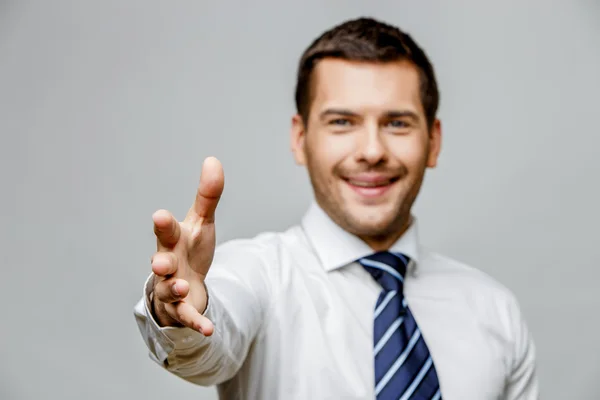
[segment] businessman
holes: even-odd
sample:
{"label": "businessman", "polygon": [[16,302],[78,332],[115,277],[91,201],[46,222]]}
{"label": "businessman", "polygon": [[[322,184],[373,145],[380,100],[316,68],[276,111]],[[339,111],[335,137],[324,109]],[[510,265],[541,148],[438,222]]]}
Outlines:
{"label": "businessman", "polygon": [[297,112],[291,122],[291,149],[296,162],[307,168],[315,199],[300,223],[283,232],[266,232],[253,238],[233,240],[215,247],[215,211],[224,186],[224,169],[215,157],[204,160],[196,197],[184,220],[179,222],[165,209],[152,215],[157,242],[143,296],[134,309],[139,329],[154,361],[177,376],[200,385],[217,385],[221,399],[362,399],[529,400],[538,399],[534,344],[515,298],[508,289],[480,271],[420,246],[417,219],[410,211],[420,189],[427,168],[436,167],[442,139],[441,122],[436,118],[439,96],[433,67],[425,53],[409,35],[383,22],[365,17],[344,22],[324,33],[309,46],[300,58],[295,97]]}

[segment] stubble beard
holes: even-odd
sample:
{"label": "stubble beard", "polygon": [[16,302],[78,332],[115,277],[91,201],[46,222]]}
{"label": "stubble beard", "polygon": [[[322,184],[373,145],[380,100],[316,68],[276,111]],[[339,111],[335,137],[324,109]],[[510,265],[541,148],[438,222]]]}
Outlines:
{"label": "stubble beard", "polygon": [[[404,194],[402,199],[398,199],[391,211],[387,211],[392,216],[378,223],[367,223],[353,215],[351,211],[346,208],[340,193],[335,191],[334,186],[338,184],[336,175],[326,178],[314,173],[318,168],[311,168],[311,159],[308,163],[308,170],[316,201],[334,222],[346,231],[368,242],[393,244],[406,230],[412,221],[411,209],[417,197],[424,178],[425,166],[413,182],[406,182],[408,189]],[[403,185],[405,179],[411,179],[405,167],[402,177],[395,184]]]}

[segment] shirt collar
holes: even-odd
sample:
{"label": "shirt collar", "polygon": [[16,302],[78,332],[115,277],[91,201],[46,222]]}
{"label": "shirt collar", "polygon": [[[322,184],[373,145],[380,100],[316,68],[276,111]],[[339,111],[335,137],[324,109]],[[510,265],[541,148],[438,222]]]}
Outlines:
{"label": "shirt collar", "polygon": [[[361,258],[372,254],[373,250],[363,241],[356,236],[344,230],[331,219],[314,200],[302,220],[302,227],[321,262],[326,271],[331,271],[349,264]],[[419,245],[418,230],[416,218],[413,217],[411,224],[405,233],[390,247],[389,251],[400,252],[410,257],[414,268],[418,265],[419,257]]]}

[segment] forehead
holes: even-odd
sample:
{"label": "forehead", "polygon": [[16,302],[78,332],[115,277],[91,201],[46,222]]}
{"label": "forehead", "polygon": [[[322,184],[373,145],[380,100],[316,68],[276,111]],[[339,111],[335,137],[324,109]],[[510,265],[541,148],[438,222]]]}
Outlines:
{"label": "forehead", "polygon": [[323,59],[317,64],[313,72],[313,99],[311,109],[317,110],[332,107],[338,107],[365,111],[380,111],[394,109],[410,109],[415,112],[423,113],[419,88],[419,73],[414,65],[406,61],[399,61],[380,63],[349,61],[336,59]]}

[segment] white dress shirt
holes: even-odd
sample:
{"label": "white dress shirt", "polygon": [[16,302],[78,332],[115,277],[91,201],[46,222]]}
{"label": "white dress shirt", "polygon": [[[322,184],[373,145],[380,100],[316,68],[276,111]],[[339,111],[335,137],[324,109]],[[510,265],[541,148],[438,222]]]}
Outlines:
{"label": "white dress shirt", "polygon": [[[152,359],[169,371],[186,380],[201,385],[217,385],[221,399],[273,400],[344,399],[374,399],[373,314],[376,302],[382,288],[356,260],[373,252],[364,242],[340,228],[314,203],[299,225],[278,233],[263,233],[251,239],[233,240],[218,246],[207,280],[209,303],[205,315],[215,323],[215,333],[208,338],[189,328],[158,327],[149,310],[153,275],[146,283],[144,296],[135,307],[134,314]],[[490,277],[476,269],[425,249],[419,243],[416,219],[409,229],[389,250],[405,253],[412,259],[405,278],[405,296],[426,341],[436,368],[443,400],[538,400],[534,344],[512,293]]]}

